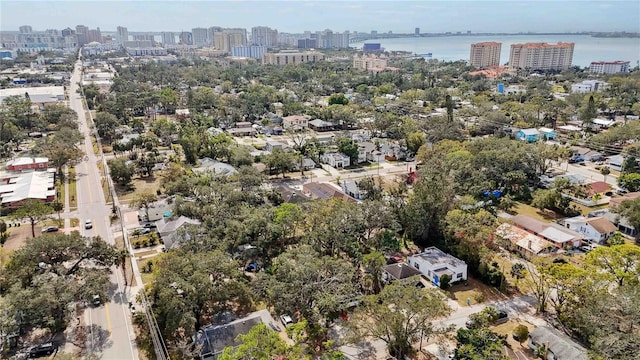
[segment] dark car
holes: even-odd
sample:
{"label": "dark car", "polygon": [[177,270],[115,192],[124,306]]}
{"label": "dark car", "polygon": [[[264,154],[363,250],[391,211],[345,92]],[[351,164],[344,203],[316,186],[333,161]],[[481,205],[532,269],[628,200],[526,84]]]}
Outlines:
{"label": "dark car", "polygon": [[153,229],[157,228],[157,225],[155,223],[151,222],[147,222],[143,224],[143,227],[146,228]]}
{"label": "dark car", "polygon": [[46,356],[48,356],[54,353],[56,349],[56,347],[52,342],[48,342],[32,347],[29,352],[29,357],[32,358],[36,358]]}

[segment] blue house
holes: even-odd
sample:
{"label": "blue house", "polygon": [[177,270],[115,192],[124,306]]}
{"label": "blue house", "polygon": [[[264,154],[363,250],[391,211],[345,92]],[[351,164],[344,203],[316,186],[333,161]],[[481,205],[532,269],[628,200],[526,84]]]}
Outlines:
{"label": "blue house", "polygon": [[529,128],[531,129],[521,129],[516,135],[516,139],[519,140],[525,141],[530,143],[538,141],[540,134],[538,130],[534,128]]}
{"label": "blue house", "polygon": [[542,127],[538,129],[539,133],[544,136],[545,140],[551,140],[555,139],[557,134],[555,130],[550,128]]}

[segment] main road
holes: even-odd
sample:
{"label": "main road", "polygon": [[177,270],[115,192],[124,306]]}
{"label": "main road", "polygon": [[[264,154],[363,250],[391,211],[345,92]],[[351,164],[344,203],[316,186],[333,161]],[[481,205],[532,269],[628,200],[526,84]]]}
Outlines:
{"label": "main road", "polygon": [[[92,129],[88,126],[82,98],[78,91],[78,85],[82,80],[82,64],[79,60],[75,66],[71,79],[71,84],[69,90],[69,107],[78,113],[79,129],[83,136],[81,147],[85,154],[83,161],[76,165],[76,182],[78,211],[80,222],[80,230],[83,236],[98,236],[108,243],[114,245],[115,243],[110,221],[111,209],[106,203],[102,184],[103,179],[97,165],[100,159],[95,155],[91,138]],[[96,355],[103,359],[138,359],[138,355],[133,328],[131,322],[131,313],[129,309],[130,293],[125,285],[122,271],[117,267],[113,267],[110,278],[112,285],[107,291],[109,298],[103,305],[96,307],[88,307],[85,311],[84,318],[89,330],[87,334],[87,353]],[[91,229],[85,229],[85,223],[89,219],[93,225]]]}

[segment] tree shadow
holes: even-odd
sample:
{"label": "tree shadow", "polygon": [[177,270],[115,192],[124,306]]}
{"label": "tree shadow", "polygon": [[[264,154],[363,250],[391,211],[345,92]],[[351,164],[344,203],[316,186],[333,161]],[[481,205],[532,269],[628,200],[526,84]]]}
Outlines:
{"label": "tree shadow", "polygon": [[113,341],[109,337],[109,331],[95,324],[82,326],[83,330],[85,334],[85,343],[83,347],[84,349],[83,353],[88,354],[98,352],[102,352],[113,345]]}

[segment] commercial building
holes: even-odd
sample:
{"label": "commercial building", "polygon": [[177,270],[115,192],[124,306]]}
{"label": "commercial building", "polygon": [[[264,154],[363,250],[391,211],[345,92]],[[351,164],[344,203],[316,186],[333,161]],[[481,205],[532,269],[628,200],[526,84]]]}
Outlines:
{"label": "commercial building", "polygon": [[585,80],[581,82],[571,85],[571,93],[585,93],[602,91],[608,87],[608,85],[606,82],[595,80]]}
{"label": "commercial building", "polygon": [[195,45],[199,47],[205,46],[209,44],[209,37],[208,39],[209,32],[207,28],[193,28],[192,31],[192,37],[193,45]]}
{"label": "commercial building", "polygon": [[471,66],[478,68],[486,68],[494,66],[499,66],[500,62],[501,43],[495,42],[481,42],[479,43],[471,44],[470,61]]}
{"label": "commercial building", "polygon": [[258,45],[270,47],[275,47],[278,43],[278,31],[264,26],[260,26],[258,27],[253,27],[251,30],[251,43],[254,45]]}
{"label": "commercial building", "polygon": [[263,64],[273,65],[277,65],[298,64],[310,62],[314,63],[325,59],[324,54],[314,51],[307,51],[303,52],[293,51],[282,51],[277,53],[265,53],[262,58]]}
{"label": "commercial building", "polygon": [[19,29],[20,34],[28,34],[33,32],[33,30],[31,26],[29,25],[22,25],[24,26],[20,26]]}
{"label": "commercial building", "polygon": [[192,33],[190,32],[183,32],[185,31],[181,32],[179,36],[180,44],[185,45],[191,45],[193,44]]}
{"label": "commercial building", "polygon": [[629,72],[630,68],[630,61],[615,61],[611,62],[599,61],[597,62],[591,62],[589,71],[592,73],[601,74],[607,74],[624,73]]}
{"label": "commercial building", "polygon": [[362,49],[362,51],[366,53],[377,52],[383,52],[384,50],[385,49],[381,47],[381,43],[364,43]]}
{"label": "commercial building", "polygon": [[31,103],[40,107],[50,104],[61,102],[65,100],[64,90],[64,86],[47,86],[43,87],[37,87],[0,89],[0,104],[6,98],[12,96],[18,96],[25,97],[27,93],[31,102]]}
{"label": "commercial building", "polygon": [[37,200],[47,203],[52,202],[55,198],[55,169],[48,170],[48,158],[17,158],[8,162],[6,166],[7,172],[0,173],[0,201],[3,208],[14,208],[19,206],[24,200]]}
{"label": "commercial building", "polygon": [[267,52],[267,46],[250,45],[248,46],[237,46],[233,47],[231,52],[233,57],[244,57],[257,59],[261,59],[263,55]]}
{"label": "commercial building", "polygon": [[125,43],[124,42],[128,41],[128,30],[126,27],[118,26],[117,29],[116,39],[117,43],[121,45]]}
{"label": "commercial building", "polygon": [[512,44],[510,53],[509,66],[514,69],[545,70],[563,70],[567,69],[571,66],[572,62],[574,47],[575,43],[562,43],[560,42],[556,44],[536,43]]}
{"label": "commercial building", "polygon": [[418,270],[436,286],[440,286],[440,281],[443,275],[449,275],[451,278],[450,283],[467,280],[467,264],[463,261],[451,255],[446,253],[435,247],[429,247],[421,253],[410,256],[407,259],[409,264]]}
{"label": "commercial building", "polygon": [[34,53],[42,51],[47,51],[64,50],[69,52],[76,49],[78,45],[77,37],[74,32],[70,33],[66,31],[63,33],[57,30],[35,31],[28,25],[21,26],[21,32],[17,34],[11,34],[10,38],[3,36],[2,42],[3,47],[9,50],[15,51],[17,53]]}
{"label": "commercial building", "polygon": [[88,30],[87,37],[88,44],[89,43],[94,42],[103,43],[104,41],[99,27],[97,28]]}

